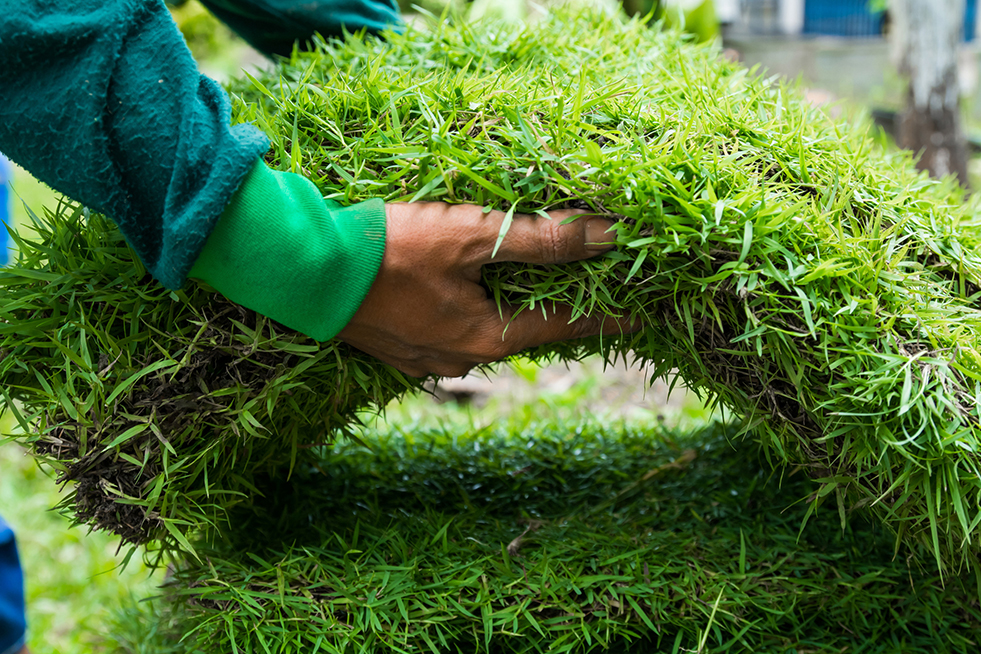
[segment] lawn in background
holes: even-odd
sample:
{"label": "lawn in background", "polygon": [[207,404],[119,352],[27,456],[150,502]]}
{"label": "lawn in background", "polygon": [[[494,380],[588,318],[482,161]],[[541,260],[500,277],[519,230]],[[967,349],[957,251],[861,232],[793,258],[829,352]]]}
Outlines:
{"label": "lawn in background", "polygon": [[10,182],[11,186],[9,195],[11,203],[10,210],[14,225],[18,230],[30,223],[29,210],[38,215],[43,215],[44,207],[54,207],[60,195],[19,167],[11,164],[12,172]]}

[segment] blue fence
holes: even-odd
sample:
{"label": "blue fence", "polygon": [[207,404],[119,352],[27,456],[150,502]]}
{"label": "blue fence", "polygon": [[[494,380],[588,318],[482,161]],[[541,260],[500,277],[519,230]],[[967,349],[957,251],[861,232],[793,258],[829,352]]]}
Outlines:
{"label": "blue fence", "polygon": [[806,0],[804,10],[804,22],[803,33],[808,34],[856,37],[881,35],[883,31],[884,12],[870,12],[868,0]]}
{"label": "blue fence", "polygon": [[[868,0],[806,0],[804,10],[804,25],[803,30],[805,34],[853,37],[868,37],[882,35],[886,17],[884,12],[871,12]],[[975,37],[975,26],[978,0],[967,0],[964,25],[964,41],[972,41]]]}

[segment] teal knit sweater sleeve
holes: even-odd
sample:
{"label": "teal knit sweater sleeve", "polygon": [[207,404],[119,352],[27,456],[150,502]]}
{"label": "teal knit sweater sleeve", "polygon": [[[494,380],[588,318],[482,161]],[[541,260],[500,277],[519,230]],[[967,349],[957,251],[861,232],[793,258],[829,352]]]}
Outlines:
{"label": "teal knit sweater sleeve", "polygon": [[227,96],[217,83],[199,74],[194,61],[162,0],[7,0],[0,21],[0,151],[53,188],[112,218],[155,278],[169,288],[179,288],[233,192],[268,145],[267,137],[251,125],[229,125],[230,108]]}
{"label": "teal knit sweater sleeve", "polygon": [[[379,201],[344,210],[311,202],[317,191],[307,180],[283,181],[285,173],[266,176],[256,173],[269,139],[252,125],[230,126],[228,96],[215,82],[201,75],[162,0],[6,0],[0,21],[0,151],[57,190],[112,218],[153,276],[169,288],[179,288],[197,259],[205,258],[195,271],[235,301],[321,340],[333,336],[353,314],[374,278],[384,249],[384,207]],[[316,29],[331,35],[342,28],[378,30],[399,18],[390,0],[212,0],[211,6],[266,53],[284,51],[293,39],[306,40]],[[266,264],[290,258],[306,262],[306,270]],[[319,300],[319,309],[299,316],[294,305]],[[261,235],[268,248],[257,248],[249,239]],[[327,235],[308,239],[308,229],[320,229]],[[219,219],[233,227],[215,231]],[[231,202],[234,193],[248,201]],[[240,283],[247,271],[250,285]]]}
{"label": "teal knit sweater sleeve", "polygon": [[341,36],[344,30],[355,32],[365,28],[369,33],[376,33],[388,28],[397,28],[402,24],[396,0],[201,0],[204,5],[258,50],[268,54],[290,55],[296,41],[303,47],[315,32],[325,36]]}

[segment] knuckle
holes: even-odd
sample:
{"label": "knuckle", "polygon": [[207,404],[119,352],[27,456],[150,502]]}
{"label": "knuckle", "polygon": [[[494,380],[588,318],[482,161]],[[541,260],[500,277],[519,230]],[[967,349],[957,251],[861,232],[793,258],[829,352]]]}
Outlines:
{"label": "knuckle", "polygon": [[601,332],[600,322],[595,318],[580,318],[570,325],[573,334],[572,338],[578,339],[596,335]]}
{"label": "knuckle", "polygon": [[559,263],[571,260],[572,254],[569,241],[566,237],[560,220],[554,219],[552,220],[542,220],[542,226],[539,232],[539,248],[542,261],[548,263]]}

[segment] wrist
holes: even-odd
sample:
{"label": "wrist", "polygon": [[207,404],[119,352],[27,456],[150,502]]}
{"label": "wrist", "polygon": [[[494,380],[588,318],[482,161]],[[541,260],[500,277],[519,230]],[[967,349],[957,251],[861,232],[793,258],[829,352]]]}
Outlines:
{"label": "wrist", "polygon": [[385,204],[379,199],[341,208],[325,202],[316,186],[300,175],[272,170],[259,160],[249,173],[223,213],[191,271],[190,276],[204,280],[229,299],[320,341],[331,339],[351,320],[371,286],[382,260],[385,244]]}

